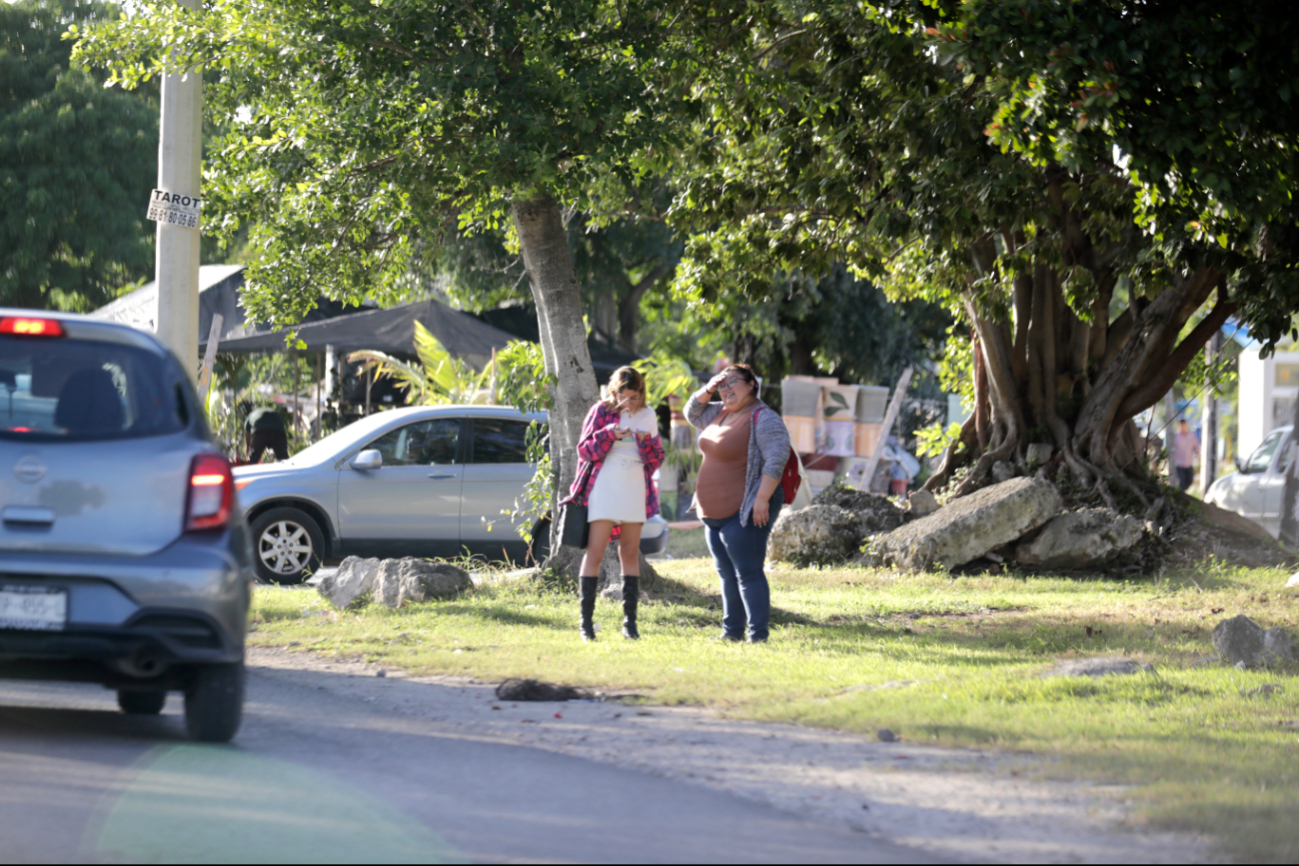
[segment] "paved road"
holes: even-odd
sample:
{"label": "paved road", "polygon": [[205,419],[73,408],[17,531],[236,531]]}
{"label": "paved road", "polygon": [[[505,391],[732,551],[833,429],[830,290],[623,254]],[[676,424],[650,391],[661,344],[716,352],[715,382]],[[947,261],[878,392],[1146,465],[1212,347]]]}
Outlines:
{"label": "paved road", "polygon": [[192,746],[183,736],[179,696],[173,695],[160,718],[127,717],[117,712],[113,694],[97,687],[0,681],[0,862],[436,862],[567,861],[650,862],[932,862],[929,855],[840,829],[821,825],[719,792],[615,767],[452,731],[415,716],[380,713],[360,699],[333,693],[325,673],[315,682],[252,668],[245,724],[233,747]]}

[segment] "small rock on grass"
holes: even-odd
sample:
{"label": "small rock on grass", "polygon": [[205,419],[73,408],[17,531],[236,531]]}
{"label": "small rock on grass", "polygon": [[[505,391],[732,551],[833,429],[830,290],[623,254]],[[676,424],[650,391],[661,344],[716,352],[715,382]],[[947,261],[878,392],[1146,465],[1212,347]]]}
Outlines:
{"label": "small rock on grass", "polygon": [[877,739],[883,742],[889,743],[896,742],[898,739],[897,735],[889,729],[885,728],[877,730]]}
{"label": "small rock on grass", "polygon": [[394,609],[402,607],[409,603],[418,603],[437,598],[450,598],[471,589],[473,585],[466,571],[448,563],[430,561],[416,558],[382,560],[376,571],[372,583],[372,594],[375,601]]}
{"label": "small rock on grass", "polygon": [[1244,668],[1273,666],[1294,661],[1295,655],[1291,640],[1285,629],[1275,628],[1265,630],[1244,614],[1220,621],[1215,627],[1212,636],[1214,646],[1226,662]]}
{"label": "small rock on grass", "polygon": [[317,591],[335,607],[341,609],[354,609],[364,606],[368,601],[373,585],[374,578],[381,562],[379,558],[367,558],[348,556],[331,575],[327,576],[316,585]]}

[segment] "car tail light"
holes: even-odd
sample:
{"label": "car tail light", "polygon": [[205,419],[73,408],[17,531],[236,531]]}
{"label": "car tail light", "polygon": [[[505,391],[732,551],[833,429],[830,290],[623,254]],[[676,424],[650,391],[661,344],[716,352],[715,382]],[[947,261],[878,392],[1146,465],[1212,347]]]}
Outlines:
{"label": "car tail light", "polygon": [[225,458],[217,455],[207,454],[195,457],[191,465],[185,527],[187,532],[223,529],[229,525],[234,501],[234,483],[229,463]]}
{"label": "car tail light", "polygon": [[65,337],[65,332],[60,322],[55,319],[19,317],[2,317],[0,321],[0,334],[23,336],[52,337]]}

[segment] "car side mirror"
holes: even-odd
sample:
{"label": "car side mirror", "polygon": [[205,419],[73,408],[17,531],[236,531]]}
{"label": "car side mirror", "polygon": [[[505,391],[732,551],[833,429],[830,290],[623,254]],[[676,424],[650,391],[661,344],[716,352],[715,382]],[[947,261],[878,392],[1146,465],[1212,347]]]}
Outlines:
{"label": "car side mirror", "polygon": [[1234,463],[1238,472],[1246,475],[1245,466],[1241,460],[1238,456],[1233,458]]}
{"label": "car side mirror", "polygon": [[351,467],[355,470],[374,470],[382,467],[383,461],[381,452],[375,449],[367,449],[358,453],[351,463]]}

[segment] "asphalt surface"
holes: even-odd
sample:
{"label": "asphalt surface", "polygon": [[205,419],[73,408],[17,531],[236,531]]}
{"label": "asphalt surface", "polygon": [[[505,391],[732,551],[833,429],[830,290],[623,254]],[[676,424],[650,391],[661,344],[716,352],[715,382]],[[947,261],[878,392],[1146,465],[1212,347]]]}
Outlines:
{"label": "asphalt surface", "polygon": [[630,770],[448,729],[427,718],[378,711],[362,699],[332,692],[327,673],[315,680],[277,676],[273,670],[251,668],[244,726],[231,747],[199,746],[186,741],[176,693],[159,717],[128,717],[117,711],[114,693],[93,686],[0,681],[0,862],[587,862],[934,862],[931,855],[844,829],[820,824],[720,792]]}

